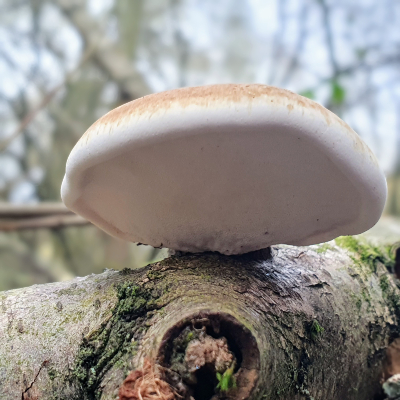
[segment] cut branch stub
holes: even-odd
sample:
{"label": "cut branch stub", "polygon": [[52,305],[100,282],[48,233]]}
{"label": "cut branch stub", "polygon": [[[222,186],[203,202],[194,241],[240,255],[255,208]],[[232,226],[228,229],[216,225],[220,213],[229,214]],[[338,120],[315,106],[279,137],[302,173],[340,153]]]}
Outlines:
{"label": "cut branch stub", "polygon": [[188,399],[192,397],[196,400],[206,400],[225,397],[239,399],[248,399],[254,390],[258,380],[260,365],[260,354],[256,340],[250,331],[235,318],[231,315],[221,312],[201,311],[183,319],[169,329],[163,337],[157,356],[157,362],[165,368],[167,381],[174,387],[181,396]]}

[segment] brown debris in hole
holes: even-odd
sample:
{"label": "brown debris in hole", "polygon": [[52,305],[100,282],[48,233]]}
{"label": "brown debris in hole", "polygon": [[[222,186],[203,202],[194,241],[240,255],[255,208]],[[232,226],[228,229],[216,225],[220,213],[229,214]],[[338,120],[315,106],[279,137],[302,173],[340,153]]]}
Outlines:
{"label": "brown debris in hole", "polygon": [[400,373],[400,338],[396,338],[389,346],[386,350],[386,356],[384,361],[383,376],[384,382],[392,376]]}
{"label": "brown debris in hole", "polygon": [[230,352],[225,338],[216,339],[208,335],[203,335],[198,339],[192,340],[187,347],[185,355],[185,361],[189,371],[194,372],[207,364],[211,364],[215,366],[216,372],[223,373],[230,367],[235,360],[234,355]]}
{"label": "brown debris in hole", "polygon": [[151,363],[149,359],[145,359],[144,362],[143,367],[134,371],[131,371],[123,383],[119,390],[119,400],[174,400],[179,397],[167,382],[163,380],[163,376],[159,366]]}

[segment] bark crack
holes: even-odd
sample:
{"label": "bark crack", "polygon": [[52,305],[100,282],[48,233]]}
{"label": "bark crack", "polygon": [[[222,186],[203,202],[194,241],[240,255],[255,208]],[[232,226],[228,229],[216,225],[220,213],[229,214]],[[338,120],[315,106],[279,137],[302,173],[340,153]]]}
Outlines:
{"label": "bark crack", "polygon": [[26,400],[25,398],[25,394],[32,388],[36,381],[42,369],[47,365],[48,361],[46,360],[44,361],[43,361],[38,371],[30,385],[23,391],[21,396],[21,400]]}

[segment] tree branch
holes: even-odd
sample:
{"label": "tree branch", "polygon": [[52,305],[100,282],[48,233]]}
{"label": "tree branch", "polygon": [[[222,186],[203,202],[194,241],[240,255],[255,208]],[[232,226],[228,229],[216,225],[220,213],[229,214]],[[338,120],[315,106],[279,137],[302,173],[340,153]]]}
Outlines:
{"label": "tree branch", "polygon": [[[383,241],[380,237],[375,247],[367,236],[349,237],[316,246],[273,246],[271,253],[236,256],[224,256],[214,253],[176,255],[139,270],[107,271],[99,275],[1,293],[0,300],[0,399],[19,400],[23,391],[27,399],[95,399],[114,400],[129,371],[139,368],[146,358],[159,363],[166,368],[184,374],[185,369],[172,369],[171,363],[184,355],[176,343],[184,349],[199,331],[213,334],[224,342],[234,354],[240,355],[237,376],[237,394],[229,398],[261,400],[274,398],[295,399],[365,400],[381,394],[380,380],[386,370],[382,360],[390,342],[399,335],[400,293],[395,277],[391,273],[394,261],[387,249],[387,227],[383,227]],[[195,391],[205,380],[199,375],[199,382],[183,380]],[[394,226],[397,230],[395,240],[399,239],[399,222]]]}
{"label": "tree branch", "polygon": [[47,216],[36,218],[27,218],[16,220],[0,220],[0,231],[5,231],[5,232],[18,230],[35,229],[51,228],[52,229],[62,228],[72,226],[79,226],[86,225],[90,224],[90,222],[77,215],[56,215],[52,216]]}
{"label": "tree branch", "polygon": [[29,229],[51,228],[53,229],[71,226],[80,226],[89,224],[90,222],[77,215],[76,215],[69,210],[61,203],[44,203],[29,205],[18,205],[7,203],[0,203],[0,231],[11,231]]}
{"label": "tree branch", "polygon": [[36,204],[20,204],[4,203],[0,203],[0,218],[21,218],[59,214],[73,214],[63,203],[59,202],[43,202]]}
{"label": "tree branch", "polygon": [[93,52],[93,48],[89,48],[85,53],[77,67],[72,71],[66,75],[64,81],[45,94],[39,104],[35,107],[28,113],[24,117],[19,125],[13,133],[8,137],[0,143],[0,152],[6,149],[12,141],[16,139],[27,127],[36,117],[40,111],[44,109],[50,102],[59,91],[73,78],[75,74],[89,59]]}
{"label": "tree branch", "polygon": [[72,23],[82,36],[85,42],[87,47],[95,48],[94,59],[102,70],[114,81],[119,85],[119,87],[133,99],[146,95],[152,92],[147,83],[139,72],[135,68],[132,61],[108,38],[106,33],[101,28],[94,18],[91,17],[86,8],[86,2],[79,0],[58,0],[58,4],[61,10]]}

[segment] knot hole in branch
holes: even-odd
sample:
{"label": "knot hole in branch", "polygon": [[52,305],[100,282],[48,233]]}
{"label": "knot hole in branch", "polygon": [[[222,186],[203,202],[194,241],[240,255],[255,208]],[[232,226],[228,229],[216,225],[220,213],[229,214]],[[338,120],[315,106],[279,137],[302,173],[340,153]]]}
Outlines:
{"label": "knot hole in branch", "polygon": [[164,336],[155,362],[163,368],[165,379],[174,389],[181,399],[188,400],[247,399],[253,391],[257,383],[260,364],[260,355],[256,340],[248,328],[247,328],[231,315],[224,313],[203,311],[182,320],[169,329]]}

